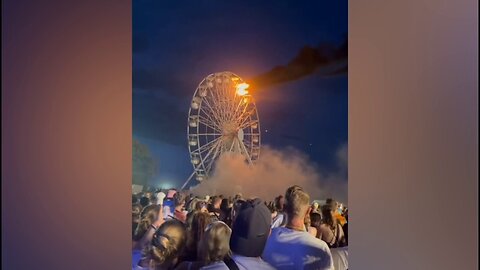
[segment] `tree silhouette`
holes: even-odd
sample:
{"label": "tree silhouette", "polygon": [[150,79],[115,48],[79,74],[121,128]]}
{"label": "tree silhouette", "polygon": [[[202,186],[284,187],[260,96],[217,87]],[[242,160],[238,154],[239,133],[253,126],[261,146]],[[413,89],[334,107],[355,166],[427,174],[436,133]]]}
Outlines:
{"label": "tree silhouette", "polygon": [[140,185],[147,185],[153,178],[157,171],[157,169],[154,158],[152,156],[147,146],[141,143],[137,140],[133,138],[132,164],[132,183]]}

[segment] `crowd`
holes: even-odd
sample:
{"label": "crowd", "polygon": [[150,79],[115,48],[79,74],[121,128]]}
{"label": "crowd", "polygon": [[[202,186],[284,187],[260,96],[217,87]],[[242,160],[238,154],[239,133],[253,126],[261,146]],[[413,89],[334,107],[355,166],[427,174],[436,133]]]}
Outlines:
{"label": "crowd", "polygon": [[339,270],[348,269],[348,209],[331,198],[321,205],[317,202],[312,202],[308,193],[299,186],[292,186],[272,201],[263,201],[259,198],[244,198],[240,193],[233,198],[220,195],[200,198],[174,189],[144,192],[132,195],[132,270],[203,269],[215,270],[273,269],[330,269]]}

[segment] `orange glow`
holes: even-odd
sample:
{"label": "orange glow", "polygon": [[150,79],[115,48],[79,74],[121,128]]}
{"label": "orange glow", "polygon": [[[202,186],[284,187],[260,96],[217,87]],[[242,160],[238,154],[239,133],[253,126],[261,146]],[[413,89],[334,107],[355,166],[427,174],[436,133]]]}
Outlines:
{"label": "orange glow", "polygon": [[249,93],[248,92],[246,89],[249,87],[249,84],[245,83],[241,83],[236,86],[236,92],[239,96],[243,96]]}

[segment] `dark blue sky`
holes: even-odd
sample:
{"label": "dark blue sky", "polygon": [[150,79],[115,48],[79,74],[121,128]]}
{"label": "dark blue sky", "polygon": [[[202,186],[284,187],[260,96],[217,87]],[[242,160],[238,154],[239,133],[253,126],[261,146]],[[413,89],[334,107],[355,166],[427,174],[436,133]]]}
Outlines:
{"label": "dark blue sky", "polygon": [[[207,0],[177,1],[133,0],[133,136],[148,145],[159,164],[160,173],[155,183],[166,182],[180,186],[192,172],[187,146],[186,131],[188,108],[195,88],[204,77],[214,72],[231,71],[247,80],[270,70],[276,66],[287,64],[305,45],[316,46],[322,42],[341,43],[347,35],[347,1],[219,1]],[[336,165],[335,151],[348,140],[348,77],[344,74],[330,77],[314,75],[266,89],[251,89],[256,101],[263,133],[262,143],[278,149],[293,146],[305,152],[321,169],[330,170]]]}

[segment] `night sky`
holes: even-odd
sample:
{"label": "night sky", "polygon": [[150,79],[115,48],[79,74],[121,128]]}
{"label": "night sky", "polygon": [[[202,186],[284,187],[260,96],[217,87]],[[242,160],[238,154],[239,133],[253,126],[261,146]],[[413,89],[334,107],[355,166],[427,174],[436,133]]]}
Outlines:
{"label": "night sky", "polygon": [[[325,1],[221,1],[205,0],[177,1],[133,0],[133,137],[148,146],[159,165],[159,174],[153,184],[181,185],[192,172],[188,150],[186,132],[188,111],[192,96],[199,82],[209,74],[224,71],[231,71],[246,80],[267,72],[280,65],[286,65],[305,46],[315,46],[325,42],[337,45],[344,41],[347,36],[347,0]],[[256,100],[262,131],[262,144],[278,149],[292,146],[306,153],[319,168],[325,171],[334,170],[336,165],[335,152],[348,141],[348,82],[346,72],[338,75],[324,76],[316,74],[264,89],[249,89]]]}

